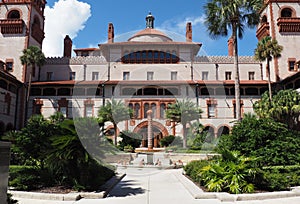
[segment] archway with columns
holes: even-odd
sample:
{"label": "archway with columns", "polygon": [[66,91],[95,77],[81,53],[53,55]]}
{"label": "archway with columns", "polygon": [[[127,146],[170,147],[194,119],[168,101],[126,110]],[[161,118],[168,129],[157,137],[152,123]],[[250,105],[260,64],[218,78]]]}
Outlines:
{"label": "archway with columns", "polygon": [[[165,127],[165,126],[160,123],[156,121],[152,121],[153,135],[152,134],[153,147],[157,148],[158,147],[160,146],[159,141],[164,137],[168,136],[169,134],[168,130]],[[148,121],[143,121],[134,128],[133,132],[139,134],[143,136],[141,147],[147,147],[147,137]]]}

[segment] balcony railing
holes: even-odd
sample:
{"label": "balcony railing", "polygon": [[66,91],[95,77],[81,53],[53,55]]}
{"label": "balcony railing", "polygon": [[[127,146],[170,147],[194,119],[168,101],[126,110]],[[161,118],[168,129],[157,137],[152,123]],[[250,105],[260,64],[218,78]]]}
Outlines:
{"label": "balcony railing", "polygon": [[23,33],[24,25],[24,21],[21,19],[3,19],[5,20],[0,20],[1,33],[4,34],[21,34]]}
{"label": "balcony railing", "polygon": [[291,18],[278,18],[277,23],[277,24],[279,27],[279,32],[291,32],[295,33],[296,32],[300,32],[300,18],[293,17]]}
{"label": "balcony railing", "polygon": [[258,40],[261,40],[263,37],[271,35],[270,34],[269,30],[270,28],[269,23],[267,22],[265,23],[264,23],[258,28],[256,32],[256,36]]}

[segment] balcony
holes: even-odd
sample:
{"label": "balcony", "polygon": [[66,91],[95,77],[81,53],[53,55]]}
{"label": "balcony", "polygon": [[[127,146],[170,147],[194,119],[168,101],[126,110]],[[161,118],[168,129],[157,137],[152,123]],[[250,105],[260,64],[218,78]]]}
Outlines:
{"label": "balcony", "polygon": [[271,35],[270,34],[269,30],[270,28],[270,26],[268,22],[261,24],[261,26],[257,29],[256,34],[257,39],[260,40],[264,37],[267,36]]}
{"label": "balcony", "polygon": [[44,31],[40,28],[38,24],[33,24],[32,29],[32,34],[31,34],[32,36],[37,42],[42,43],[42,42],[44,38]]}
{"label": "balcony", "polygon": [[24,25],[24,21],[21,19],[3,19],[5,20],[0,20],[1,33],[4,34],[21,34],[23,33]]}
{"label": "balcony", "polygon": [[277,24],[279,27],[279,32],[289,33],[293,33],[300,32],[300,18],[295,17],[291,17],[289,18],[278,18],[277,23]]}

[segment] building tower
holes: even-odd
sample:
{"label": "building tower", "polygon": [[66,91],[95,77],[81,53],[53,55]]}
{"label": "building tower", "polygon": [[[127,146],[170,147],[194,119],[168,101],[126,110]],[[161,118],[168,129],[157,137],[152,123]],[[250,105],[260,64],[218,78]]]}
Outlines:
{"label": "building tower", "polygon": [[[0,56],[1,60],[5,62],[7,66],[7,71],[13,75],[20,81],[24,83],[28,82],[28,71],[26,67],[22,65],[20,59],[19,59],[22,54],[22,50],[27,48],[32,45],[39,46],[37,47],[42,48],[42,44],[44,37],[44,10],[46,2],[45,0],[6,0],[0,2]],[[38,76],[38,73],[33,74],[33,80],[37,80]]]}
{"label": "building tower", "polygon": [[[259,41],[265,36],[269,36],[278,41],[278,44],[283,46],[283,50],[280,58],[276,59],[273,59],[270,65],[270,71],[271,81],[278,82],[282,80],[291,75],[295,74],[299,69],[300,54],[297,52],[300,48],[300,6],[299,1],[295,0],[265,0],[264,3],[265,5],[260,14],[261,18],[259,25],[257,29],[256,35]],[[263,70],[264,79],[266,79],[266,73],[265,64],[263,64]]]}
{"label": "building tower", "polygon": [[151,13],[150,11],[149,13],[146,17],[146,28],[150,28],[153,29],[154,27],[154,22],[155,18],[154,17]]}

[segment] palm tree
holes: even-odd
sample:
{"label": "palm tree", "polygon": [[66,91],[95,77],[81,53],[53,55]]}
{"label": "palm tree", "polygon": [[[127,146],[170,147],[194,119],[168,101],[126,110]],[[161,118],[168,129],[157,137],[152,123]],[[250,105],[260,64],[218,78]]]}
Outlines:
{"label": "palm tree", "polygon": [[112,100],[108,102],[105,106],[102,106],[99,110],[98,115],[100,124],[108,121],[112,122],[114,129],[114,144],[117,145],[117,124],[122,121],[131,119],[131,118],[133,115],[133,113],[131,109],[126,106],[125,105],[123,102],[112,99]]}
{"label": "palm tree", "polygon": [[206,15],[205,23],[208,29],[209,35],[214,38],[222,36],[227,36],[230,28],[232,32],[231,37],[234,43],[234,56],[235,78],[235,88],[236,110],[236,115],[238,120],[241,120],[240,93],[239,75],[238,58],[238,53],[237,36],[241,39],[243,36],[244,28],[245,26],[253,28],[259,23],[259,14],[258,12],[262,5],[263,1],[259,0],[252,0],[248,1],[244,0],[210,0],[204,7]]}
{"label": "palm tree", "polygon": [[201,118],[202,109],[196,107],[196,105],[192,102],[188,100],[186,102],[185,100],[179,101],[178,100],[173,104],[169,104],[168,108],[166,111],[166,117],[172,121],[177,123],[181,123],[183,127],[183,148],[187,148],[187,137],[186,139],[187,131],[187,124],[194,120],[197,120]]}
{"label": "palm tree", "polygon": [[31,85],[32,76],[35,76],[36,65],[37,66],[40,68],[45,62],[45,56],[38,46],[29,46],[28,48],[23,50],[23,54],[20,58],[22,65],[31,66],[32,70],[31,68],[29,78],[28,85],[27,98],[27,102],[28,102]]}
{"label": "palm tree", "polygon": [[273,39],[269,36],[267,36],[262,39],[262,40],[258,42],[257,47],[255,50],[255,59],[260,61],[264,61],[267,60],[266,68],[268,77],[268,81],[269,95],[270,101],[272,101],[272,91],[271,87],[270,70],[270,61],[274,58],[280,57],[283,49],[284,48],[280,45],[279,45],[276,39]]}

